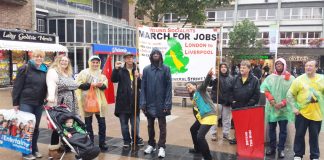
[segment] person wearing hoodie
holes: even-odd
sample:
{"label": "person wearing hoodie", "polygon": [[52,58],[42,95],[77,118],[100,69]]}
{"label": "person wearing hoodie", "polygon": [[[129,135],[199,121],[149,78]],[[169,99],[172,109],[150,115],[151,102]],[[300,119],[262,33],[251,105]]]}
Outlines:
{"label": "person wearing hoodie", "polygon": [[149,138],[148,145],[144,152],[145,154],[149,154],[156,150],[155,148],[156,144],[155,137],[154,122],[157,117],[159,124],[160,134],[158,144],[159,151],[158,155],[161,159],[165,157],[166,129],[166,116],[171,114],[172,102],[172,82],[170,68],[163,64],[163,59],[161,51],[155,48],[153,48],[149,58],[150,58],[151,64],[147,66],[143,69],[143,73],[141,85],[140,108],[147,117],[148,125],[148,132]]}
{"label": "person wearing hoodie", "polygon": [[197,84],[194,82],[188,82],[186,85],[187,90],[189,93],[194,105],[193,110],[194,115],[196,119],[196,120],[190,129],[191,134],[194,145],[194,149],[189,149],[190,154],[191,153],[201,153],[203,157],[204,160],[211,160],[212,158],[207,141],[206,141],[205,137],[209,130],[213,125],[216,125],[217,117],[215,109],[213,102],[209,96],[207,92],[207,88],[213,74],[212,69],[208,72],[206,79],[197,89]]}
{"label": "person wearing hoodie", "polygon": [[[218,116],[220,116],[223,129],[223,138],[227,140],[230,140],[229,135],[231,127],[231,109],[230,107],[231,103],[230,96],[232,93],[232,88],[233,78],[229,73],[229,67],[227,63],[221,63],[219,66],[219,74],[220,72],[219,79],[219,83],[218,85],[218,80],[217,78],[211,81],[209,85],[212,86],[211,95],[212,100],[214,104],[215,104],[219,107],[218,110]],[[217,140],[217,129],[216,125],[211,127],[212,140]],[[218,100],[218,106],[217,103],[217,98]]]}
{"label": "person wearing hoodie", "polygon": [[38,148],[37,143],[39,132],[39,126],[42,114],[43,108],[42,106],[46,97],[47,90],[46,81],[47,66],[42,62],[44,62],[45,52],[39,50],[35,50],[32,53],[31,61],[30,59],[27,64],[19,68],[18,71],[15,82],[14,82],[12,94],[13,106],[16,111],[20,110],[34,114],[36,119],[32,140],[32,154],[27,155],[23,153],[23,159],[32,160],[37,158],[41,158],[43,156],[39,152]]}
{"label": "person wearing hoodie", "polygon": [[[80,112],[85,118],[86,129],[89,134],[91,140],[94,142],[94,135],[92,125],[92,117],[94,113],[97,119],[99,131],[99,146],[102,151],[108,150],[108,147],[105,142],[106,140],[106,128],[105,115],[107,107],[108,106],[104,92],[108,85],[107,77],[101,73],[103,72],[100,69],[101,63],[101,59],[95,55],[90,57],[88,62],[89,64],[89,68],[82,70],[78,75],[77,79],[77,83],[80,84],[79,88],[76,92],[77,95]],[[92,85],[96,94],[97,100],[99,107],[99,112],[93,113],[94,112],[87,112],[84,110],[86,101],[87,93]]]}
{"label": "person wearing hoodie", "polygon": [[[115,67],[112,72],[112,76],[111,78],[113,83],[118,83],[118,86],[116,100],[115,110],[114,114],[120,119],[121,130],[124,142],[123,146],[125,149],[130,147],[131,143],[135,142],[134,136],[134,132],[136,129],[136,143],[139,147],[144,145],[143,140],[139,135],[139,131],[140,119],[139,112],[140,114],[139,108],[140,86],[141,80],[140,80],[138,71],[134,62],[134,55],[130,53],[123,54],[125,64],[122,68],[122,61],[115,61]],[[137,104],[136,107],[136,123],[135,120],[135,100]],[[131,125],[131,135],[129,132],[129,121]],[[135,88],[137,91],[136,100],[135,97]],[[137,89],[135,85],[136,80],[137,82]]]}
{"label": "person wearing hoodie", "polygon": [[[266,120],[269,126],[269,132],[270,146],[266,152],[267,155],[272,155],[276,153],[276,147],[278,151],[278,158],[285,158],[284,149],[287,136],[287,127],[288,121],[294,121],[294,115],[292,111],[291,106],[287,103],[286,99],[286,95],[295,77],[290,74],[286,69],[287,69],[286,61],[282,58],[280,58],[275,61],[275,69],[274,73],[270,75],[265,79],[260,87],[261,92],[265,94],[266,98],[266,102],[265,109]],[[277,141],[276,139],[277,135],[276,134],[276,129],[278,123],[280,131],[279,134],[279,142],[276,146]]]}

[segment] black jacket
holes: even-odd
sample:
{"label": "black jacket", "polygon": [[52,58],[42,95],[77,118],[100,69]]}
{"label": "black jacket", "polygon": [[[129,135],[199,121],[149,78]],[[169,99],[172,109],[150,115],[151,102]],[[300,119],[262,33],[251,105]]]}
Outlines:
{"label": "black jacket", "polygon": [[[129,72],[125,65],[125,67],[117,69],[113,69],[112,76],[112,82],[114,83],[118,83],[117,95],[116,99],[115,110],[115,115],[118,116],[122,113],[129,114],[134,113],[135,101],[135,81],[132,82],[130,78]],[[140,92],[141,82],[140,78],[138,78],[137,83],[138,87],[137,88],[137,114],[139,114],[139,102]],[[132,69],[133,76],[134,78],[134,74],[135,70],[136,69]],[[135,68],[135,64],[134,63],[134,67],[132,68]]]}
{"label": "black jacket", "polygon": [[233,101],[237,101],[231,105],[233,109],[242,107],[253,106],[257,104],[259,100],[260,94],[260,90],[259,83],[258,79],[254,76],[253,76],[251,72],[250,73],[247,79],[243,85],[242,78],[242,77],[240,74],[236,77],[234,78],[233,85],[233,92],[232,97]]}
{"label": "black jacket", "polygon": [[33,64],[29,63],[28,64],[23,66],[18,69],[18,71],[15,82],[14,82],[12,94],[13,106],[16,106],[22,104],[26,104],[40,106],[44,103],[44,99],[46,98],[47,94],[46,76],[46,72],[37,69]]}

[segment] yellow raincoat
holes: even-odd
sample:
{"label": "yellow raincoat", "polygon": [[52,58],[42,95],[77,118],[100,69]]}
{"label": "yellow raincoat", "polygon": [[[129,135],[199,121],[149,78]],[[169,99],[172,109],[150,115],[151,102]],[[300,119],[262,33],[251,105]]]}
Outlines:
{"label": "yellow raincoat", "polygon": [[[83,70],[78,74],[77,81],[79,84],[97,82],[101,82],[106,86],[108,87],[108,82],[106,76],[102,74],[100,69],[96,70],[92,69],[91,66],[91,62],[89,59],[88,64],[91,67]],[[94,114],[101,115],[99,116],[101,117],[105,117],[105,113],[106,115],[108,105],[106,99],[105,95],[103,90],[99,90],[101,89],[95,87],[94,89],[96,93],[97,99],[98,97],[99,108],[100,112]],[[84,104],[86,96],[88,92],[88,90],[84,90],[78,89],[76,92],[77,97],[78,101],[79,108],[80,110],[80,114],[85,117],[89,117],[89,116],[93,115],[94,113],[85,112],[83,108],[84,108]]]}

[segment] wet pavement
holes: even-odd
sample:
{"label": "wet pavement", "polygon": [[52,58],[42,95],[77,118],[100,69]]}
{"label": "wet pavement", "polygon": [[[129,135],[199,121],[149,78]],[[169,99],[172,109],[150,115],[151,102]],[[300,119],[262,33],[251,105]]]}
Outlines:
{"label": "wet pavement", "polygon": [[[172,111],[172,115],[167,117],[167,138],[166,155],[165,160],[201,160],[202,156],[189,153],[188,150],[193,147],[189,128],[195,120],[192,114],[192,110],[188,104],[188,107],[181,107],[181,100],[176,98],[175,97]],[[99,157],[96,159],[103,160],[123,160],[146,159],[159,159],[157,155],[157,151],[146,156],[143,151],[145,147],[141,147],[134,150],[130,149],[122,149],[123,142],[120,129],[119,119],[113,115],[115,105],[110,105],[108,111],[106,118],[107,129],[106,133],[108,137],[106,141],[109,147],[108,151],[100,153]],[[211,141],[211,137],[209,133],[206,137],[214,160],[229,160],[244,159],[236,156],[236,145],[230,145],[227,141],[222,139],[221,128],[218,128],[218,141]],[[41,126],[38,146],[40,151],[43,156],[42,160],[48,159],[48,145],[50,141],[51,131],[47,129],[47,124],[45,114],[43,115],[40,126]],[[289,124],[288,136],[286,146],[286,155],[285,160],[293,159],[292,145],[294,134],[294,128],[293,124]],[[0,89],[0,109],[8,109],[12,107],[11,101],[10,90]],[[7,149],[0,148],[0,160],[17,160],[21,159],[21,154]],[[148,139],[147,125],[145,116],[141,113],[140,135],[146,143]],[[324,133],[321,131],[320,140],[320,151],[324,153],[324,140],[323,142]],[[74,159],[74,153],[68,153],[64,159],[70,160]],[[95,119],[93,125],[95,134],[97,132],[97,124]],[[157,121],[155,124],[156,135],[159,135]],[[264,159],[277,159],[276,155],[275,156],[267,157]],[[309,153],[308,144],[307,145],[306,153]],[[95,137],[95,143],[97,144],[98,137]],[[308,142],[308,138],[306,138],[306,142]],[[233,135],[233,130],[231,132]]]}

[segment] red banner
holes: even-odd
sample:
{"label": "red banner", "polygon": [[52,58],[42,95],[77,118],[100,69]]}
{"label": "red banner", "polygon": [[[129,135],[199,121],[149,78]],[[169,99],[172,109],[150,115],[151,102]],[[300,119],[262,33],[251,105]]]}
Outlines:
{"label": "red banner", "polygon": [[235,127],[235,131],[237,142],[237,152],[239,156],[243,157],[264,158],[264,109],[263,105],[258,107],[248,108],[244,108],[232,111],[233,118]]}
{"label": "red banner", "polygon": [[111,82],[112,66],[112,55],[110,55],[107,59],[103,69],[103,73],[106,77],[108,80],[108,84],[107,88],[104,92],[106,97],[107,103],[110,104],[115,103],[114,87],[112,81]]}

